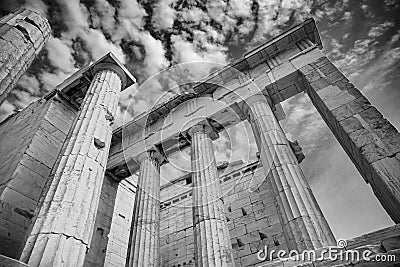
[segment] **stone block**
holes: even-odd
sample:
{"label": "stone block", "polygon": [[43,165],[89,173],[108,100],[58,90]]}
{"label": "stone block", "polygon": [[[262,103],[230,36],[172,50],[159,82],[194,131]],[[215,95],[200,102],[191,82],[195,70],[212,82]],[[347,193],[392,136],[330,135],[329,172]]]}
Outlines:
{"label": "stone block", "polygon": [[38,161],[30,156],[26,154],[24,154],[20,162],[22,165],[31,170],[39,174],[44,177],[48,177],[50,173],[51,169],[42,163]]}
{"label": "stone block", "polygon": [[229,204],[236,202],[238,199],[238,193],[236,193],[226,196],[224,196],[224,203]]}
{"label": "stone block", "polygon": [[258,192],[254,193],[249,196],[250,198],[250,200],[252,204],[257,202],[260,201],[264,200],[270,197],[271,195],[263,191],[262,192]]}
{"label": "stone block", "polygon": [[377,135],[380,139],[380,141],[384,144],[386,149],[387,149],[389,156],[395,155],[396,153],[400,152],[400,134],[394,126],[389,122],[383,119],[382,124],[377,125],[376,123],[373,127],[377,127],[372,129],[372,132]]}
{"label": "stone block", "polygon": [[258,200],[260,201],[257,201],[253,203],[252,204],[252,211],[255,213],[259,210],[263,209],[265,206],[262,200]]}
{"label": "stone block", "polygon": [[[14,47],[18,49],[22,52],[20,53],[25,53],[29,48],[29,47],[33,45],[27,40],[26,39],[24,35],[21,31],[14,27],[10,27],[6,32],[1,35],[1,39],[11,42],[14,46]],[[3,24],[1,28],[4,28]]]}
{"label": "stone block", "polygon": [[231,205],[232,210],[238,209],[247,205],[250,203],[250,197],[244,197],[246,198],[239,199],[233,202]]}
{"label": "stone block", "polygon": [[249,244],[251,252],[252,254],[257,253],[261,250],[264,250],[266,245],[269,245],[269,243],[268,239],[261,239],[263,240],[258,240],[253,242]]}
{"label": "stone block", "polygon": [[251,249],[250,251],[250,246],[249,244],[245,244],[245,245],[241,247],[236,250],[236,256],[240,258],[241,258],[248,255],[252,254]]}
{"label": "stone block", "polygon": [[382,121],[383,120],[383,116],[375,107],[371,107],[367,109],[359,113],[359,114],[363,119],[363,120],[370,125],[373,125]]}
{"label": "stone block", "polygon": [[251,266],[251,265],[260,263],[260,260],[258,259],[256,254],[251,254],[246,256],[245,256],[240,259],[241,265],[239,266]]}
{"label": "stone block", "polygon": [[56,139],[48,133],[39,128],[39,129],[32,140],[31,144],[27,150],[27,154],[32,157],[46,165],[47,167],[52,168],[59,153],[61,149],[62,143]]}
{"label": "stone block", "polygon": [[371,143],[375,140],[373,136],[370,131],[366,130],[365,128],[361,128],[349,134],[349,138],[354,142],[354,144],[357,148],[361,148],[366,145]]}
{"label": "stone block", "polygon": [[337,70],[335,66],[328,60],[324,60],[323,64],[317,63],[314,62],[314,64],[315,68],[319,69],[324,75],[328,75],[337,72]]}
{"label": "stone block", "polygon": [[233,238],[245,235],[246,233],[246,227],[243,225],[237,225],[239,226],[235,226],[233,229],[232,228],[229,232],[231,238]]}
{"label": "stone block", "polygon": [[241,199],[245,198],[249,196],[249,189],[247,188],[247,184],[244,186],[246,186],[245,190],[238,192],[238,198]]}
{"label": "stone block", "polygon": [[275,225],[280,223],[279,216],[276,214],[272,214],[274,215],[268,216],[268,220],[270,226]]}
{"label": "stone block", "polygon": [[27,168],[23,165],[19,165],[16,170],[12,178],[9,182],[7,186],[17,192],[35,201],[38,201],[42,193],[43,188],[47,178]]}
{"label": "stone block", "polygon": [[334,67],[334,69],[330,68],[329,67],[329,71],[333,71],[331,73],[327,74],[326,73],[326,78],[329,83],[333,84],[338,81],[343,79],[344,78],[345,78],[343,74]]}
{"label": "stone block", "polygon": [[260,235],[258,231],[254,231],[249,233],[248,233],[241,238],[243,243],[248,244],[252,243],[253,242],[261,240],[261,239]]}
{"label": "stone block", "polygon": [[335,120],[341,121],[352,116],[353,114],[352,110],[351,110],[347,104],[344,104],[332,110],[332,115],[337,119]]}
{"label": "stone block", "polygon": [[235,209],[237,210],[232,210],[232,212],[228,212],[227,215],[227,216],[230,220],[234,220],[241,217],[242,215],[243,217],[243,213],[241,209]]}
{"label": "stone block", "polygon": [[315,68],[319,68],[323,67],[327,65],[332,65],[332,64],[329,59],[325,56],[319,58],[318,59],[311,63],[311,65],[315,67]]}
{"label": "stone block", "polygon": [[247,233],[248,233],[264,228],[269,226],[269,223],[267,218],[262,218],[262,219],[249,223],[245,225]]}
{"label": "stone block", "polygon": [[349,118],[343,120],[339,122],[340,125],[347,134],[349,134],[353,132],[362,128],[363,127],[361,123],[357,118],[353,117],[349,117]]}
{"label": "stone block", "polygon": [[303,74],[305,78],[309,83],[313,83],[315,81],[319,80],[322,76],[316,69],[309,65],[306,65],[300,69],[301,73]]}
{"label": "stone block", "polygon": [[361,148],[361,152],[364,156],[366,158],[367,162],[372,163],[388,156],[388,153],[385,147],[382,143],[377,142],[373,142],[366,145]]}
{"label": "stone block", "polygon": [[387,186],[383,191],[388,191],[392,193],[391,196],[394,201],[400,202],[400,162],[395,156],[390,158],[383,158],[379,160],[373,162],[371,165],[378,175],[381,182]]}
{"label": "stone block", "polygon": [[354,115],[355,114],[365,111],[363,110],[365,110],[369,109],[371,106],[370,102],[363,96],[361,96],[347,103],[348,107]]}
{"label": "stone block", "polygon": [[318,95],[321,99],[323,103],[329,110],[332,110],[340,106],[356,99],[355,97],[350,94],[346,91],[342,90],[337,86],[329,86],[327,87],[322,89],[317,92]]}
{"label": "stone block", "polygon": [[48,121],[49,120],[43,119],[40,124],[40,128],[44,130],[43,131],[48,133],[53,137],[59,141],[63,143],[67,135]]}
{"label": "stone block", "polygon": [[255,221],[255,218],[254,213],[249,213],[251,214],[248,214],[244,216],[242,216],[234,220],[233,221],[235,225],[235,226],[248,224],[249,223]]}
{"label": "stone block", "polygon": [[2,44],[2,48],[0,52],[0,61],[3,62],[8,69],[11,70],[15,64],[19,62],[21,55],[22,57],[23,52],[22,52],[11,43],[11,41],[7,41]]}
{"label": "stone block", "polygon": [[295,85],[291,85],[287,87],[281,90],[280,89],[280,93],[284,99],[287,99],[293,96],[298,94],[299,92],[299,91]]}
{"label": "stone block", "polygon": [[268,217],[269,216],[275,213],[275,207],[273,206],[266,206],[254,212],[255,216],[255,219],[258,220],[262,218]]}
{"label": "stone block", "polygon": [[307,64],[309,65],[306,65],[300,68],[300,71],[304,74],[306,74],[311,73],[315,71],[315,69],[311,64]]}
{"label": "stone block", "polygon": [[0,63],[0,81],[2,82],[7,76],[8,74],[9,76],[10,70],[5,67],[4,63]]}
{"label": "stone block", "polygon": [[318,91],[327,87],[331,85],[324,77],[320,77],[319,79],[315,79],[311,82],[309,83],[314,90],[317,91]]}
{"label": "stone block", "polygon": [[65,134],[67,134],[72,123],[76,115],[76,111],[73,110],[72,107],[69,107],[59,100],[57,99],[53,99],[45,116],[45,119]]}
{"label": "stone block", "polygon": [[6,187],[3,191],[1,198],[3,201],[19,209],[21,214],[25,214],[29,215],[30,218],[32,218],[34,210],[36,209],[37,202],[26,196],[8,187]]}

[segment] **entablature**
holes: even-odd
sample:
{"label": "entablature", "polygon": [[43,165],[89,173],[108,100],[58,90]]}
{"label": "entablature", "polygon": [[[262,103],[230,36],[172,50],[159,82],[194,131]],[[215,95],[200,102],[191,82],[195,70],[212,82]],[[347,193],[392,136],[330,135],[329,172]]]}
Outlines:
{"label": "entablature", "polygon": [[213,73],[198,83],[193,88],[192,93],[175,96],[167,102],[159,104],[152,109],[137,116],[130,122],[114,130],[107,171],[122,179],[139,168],[135,158],[142,151],[155,147],[162,150],[167,156],[189,146],[191,137],[186,134],[191,127],[205,120],[219,132],[246,119],[242,114],[241,106],[246,99],[255,94],[264,94],[270,99],[276,117],[280,120],[285,117],[283,110],[280,105],[281,102],[303,91],[304,83],[298,69],[325,55],[320,51],[321,44],[314,20],[310,19],[303,23],[290,29],[263,45],[246,54],[239,60]]}

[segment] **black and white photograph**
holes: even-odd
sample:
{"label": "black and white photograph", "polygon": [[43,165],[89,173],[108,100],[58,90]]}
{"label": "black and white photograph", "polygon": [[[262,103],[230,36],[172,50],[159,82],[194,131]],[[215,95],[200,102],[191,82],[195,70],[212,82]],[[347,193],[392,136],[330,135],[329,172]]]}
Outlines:
{"label": "black and white photograph", "polygon": [[400,0],[7,0],[0,0],[0,267],[269,267],[400,267]]}

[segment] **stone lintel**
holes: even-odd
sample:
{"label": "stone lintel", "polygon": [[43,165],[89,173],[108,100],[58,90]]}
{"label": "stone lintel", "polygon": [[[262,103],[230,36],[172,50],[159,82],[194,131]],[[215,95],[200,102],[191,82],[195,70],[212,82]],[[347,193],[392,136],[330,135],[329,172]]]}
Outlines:
{"label": "stone lintel", "polygon": [[[289,46],[301,40],[308,39],[319,48],[322,49],[322,45],[316,25],[314,20],[311,18],[306,20],[302,23],[289,29],[271,40],[254,49],[246,54],[244,56],[209,75],[194,85],[192,90],[196,93],[178,95],[172,98],[167,102],[161,103],[149,111],[144,112],[133,119],[132,123],[138,121],[143,117],[147,117],[150,122],[162,116],[166,112],[159,112],[159,110],[163,110],[166,106],[171,110],[186,100],[207,94],[212,94],[218,86],[222,85],[225,81],[237,78],[237,76],[242,74],[256,65],[247,62],[254,56],[258,57],[257,64],[267,60],[267,58],[277,54]],[[273,97],[272,97],[276,106],[279,101],[275,101]],[[276,116],[279,118],[282,116]],[[284,99],[279,100],[283,101]]]}
{"label": "stone lintel", "polygon": [[302,23],[295,26],[283,32],[271,40],[248,52],[248,53],[244,54],[244,58],[247,59],[257,54],[264,50],[266,50],[270,47],[276,46],[275,50],[281,50],[290,44],[303,39],[307,38],[310,40],[322,50],[322,45],[316,25],[314,18],[309,18]]}
{"label": "stone lintel", "polygon": [[[123,143],[123,135],[131,134],[137,131],[141,131],[146,121],[146,117],[147,113],[143,113],[126,125],[121,126],[114,130],[113,135],[109,159],[113,159],[108,163],[107,172],[113,177],[118,177],[118,181],[128,177],[132,174],[138,171],[139,167],[137,163],[136,156],[140,154],[141,151],[135,150],[135,155],[131,155],[130,152],[123,152],[124,148],[128,148],[129,146]],[[149,147],[157,148],[160,154],[164,156],[166,160],[160,161],[161,166],[167,161],[167,157],[175,152],[186,148],[190,146],[190,128],[182,132],[178,131],[172,136],[165,136],[163,140],[158,140],[157,143],[152,143],[147,140],[142,140],[143,146],[144,148]],[[213,132],[210,136],[213,140],[219,139],[219,132],[223,131],[226,127],[219,125],[219,123],[209,118],[206,118],[198,124],[205,124],[210,126]],[[284,119],[286,115],[282,107],[278,102],[276,105],[270,101],[269,102],[278,121],[280,121]],[[243,121],[247,118],[240,107],[244,105],[240,103],[232,105],[232,108]],[[135,162],[135,164],[126,164],[126,161],[131,161]],[[225,112],[223,116],[230,116],[227,120],[232,117],[232,116]],[[116,165],[114,161],[117,157],[118,162]],[[238,105],[238,109],[234,107]],[[216,114],[220,112],[216,110]]]}
{"label": "stone lintel", "polygon": [[[322,48],[318,32],[314,20],[309,19],[299,25],[294,27],[256,49],[254,56],[251,51],[243,57],[210,75],[193,86],[194,94],[177,95],[166,102],[162,103],[150,110],[137,115],[132,121],[114,130],[107,169],[111,171],[124,164],[127,159],[123,158],[127,154],[122,151],[122,145],[127,150],[132,149],[127,155],[131,157],[143,151],[141,143],[134,140],[131,145],[127,143],[123,144],[123,132],[133,135],[142,130],[147,123],[153,123],[162,119],[165,114],[169,113],[187,100],[213,93],[214,102],[224,102],[228,108],[219,108],[215,105],[205,106],[207,117],[223,123],[214,125],[218,132],[240,122],[245,119],[240,109],[241,101],[246,99],[257,91],[269,95],[272,101],[274,114],[279,121],[285,118],[285,114],[280,103],[304,90],[301,76],[298,70],[304,65],[323,55],[317,47]],[[189,145],[190,138],[186,140],[179,131],[172,132],[176,124],[188,125],[186,117],[168,124],[162,129],[164,133],[161,141],[156,131],[145,137],[143,144],[148,147],[158,144],[163,145],[167,156]],[[269,58],[278,54],[300,41],[305,41],[312,46],[298,53],[294,64],[290,58],[286,58],[276,67],[266,71],[260,66]],[[239,86],[235,82],[234,88],[227,87],[231,92],[222,91],[214,95],[220,84],[235,79],[239,79]],[[255,76],[248,75],[249,83],[245,81],[240,82],[238,75],[246,76],[251,69]],[[258,63],[250,63],[250,59],[256,55]],[[210,83],[215,85],[210,87]],[[187,129],[184,129],[185,134]]]}

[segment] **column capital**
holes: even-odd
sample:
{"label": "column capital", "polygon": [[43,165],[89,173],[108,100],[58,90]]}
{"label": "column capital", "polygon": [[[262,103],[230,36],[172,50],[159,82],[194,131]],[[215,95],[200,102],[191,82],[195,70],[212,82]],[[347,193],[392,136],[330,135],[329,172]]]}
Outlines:
{"label": "column capital", "polygon": [[[98,71],[105,70],[111,70],[118,74],[121,79],[122,84],[121,91],[136,83],[136,80],[126,67],[120,62],[112,52],[109,52],[101,58],[92,64],[84,68],[76,73],[72,77],[76,75],[76,77],[87,76],[82,74],[89,74],[89,77],[93,77]],[[63,81],[64,86],[70,83],[75,79],[70,79],[65,85]]]}
{"label": "column capital", "polygon": [[251,107],[256,103],[262,102],[266,103],[270,106],[272,111],[274,111],[276,108],[270,96],[265,94],[258,93],[248,98],[242,102],[239,106],[244,116],[247,120],[250,120],[251,118],[252,110],[251,112]]}
{"label": "column capital", "polygon": [[109,70],[114,72],[118,75],[121,80],[121,88],[125,88],[125,87],[127,84],[127,76],[123,70],[117,65],[113,63],[109,62],[101,62],[101,63],[94,65],[92,72],[94,77],[96,73],[105,70]]}
{"label": "column capital", "polygon": [[143,152],[137,156],[137,161],[140,165],[144,159],[149,158],[152,160],[156,161],[159,165],[160,164],[165,161],[167,161],[166,157],[159,151],[155,148],[153,148],[149,150]]}
{"label": "column capital", "polygon": [[219,135],[217,131],[208,123],[210,122],[203,122],[201,123],[200,123],[191,127],[188,131],[188,133],[190,136],[191,137],[196,133],[200,132],[205,133],[213,140],[214,140],[218,139]]}

